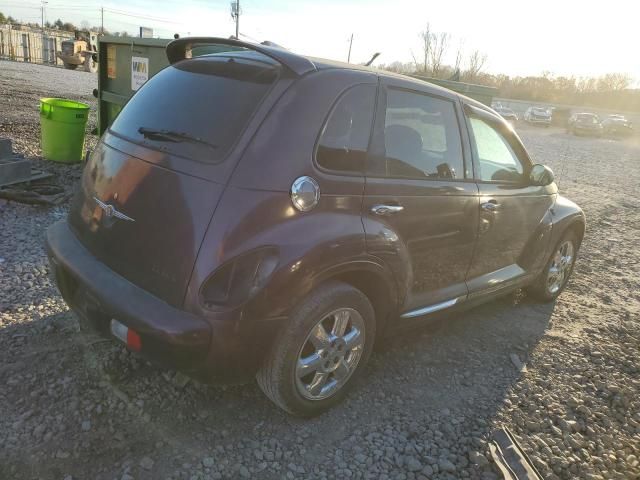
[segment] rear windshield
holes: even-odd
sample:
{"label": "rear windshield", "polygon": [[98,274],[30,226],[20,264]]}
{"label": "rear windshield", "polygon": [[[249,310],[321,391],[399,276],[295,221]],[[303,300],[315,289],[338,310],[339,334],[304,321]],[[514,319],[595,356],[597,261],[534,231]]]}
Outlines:
{"label": "rear windshield", "polygon": [[585,123],[597,123],[597,117],[593,115],[587,114],[581,114],[583,115],[578,115],[578,121]]}
{"label": "rear windshield", "polygon": [[128,102],[111,126],[111,131],[137,142],[174,154],[200,161],[215,163],[222,161],[246,126],[251,116],[278,77],[278,68],[268,61],[263,62],[245,58],[212,55],[182,61],[161,71],[147,82]]}

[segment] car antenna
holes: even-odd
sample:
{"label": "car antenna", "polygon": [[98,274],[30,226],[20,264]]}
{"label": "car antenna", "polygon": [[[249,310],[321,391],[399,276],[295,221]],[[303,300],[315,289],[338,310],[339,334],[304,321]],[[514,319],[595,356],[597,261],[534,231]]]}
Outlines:
{"label": "car antenna", "polygon": [[377,57],[381,55],[380,51],[373,54],[373,55],[369,61],[363,64],[365,66],[370,66]]}

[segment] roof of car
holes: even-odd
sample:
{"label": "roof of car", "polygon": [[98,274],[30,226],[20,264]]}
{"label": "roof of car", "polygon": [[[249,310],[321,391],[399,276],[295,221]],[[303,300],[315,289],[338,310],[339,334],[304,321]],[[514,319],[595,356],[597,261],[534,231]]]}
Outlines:
{"label": "roof of car", "polygon": [[300,55],[301,58],[306,58],[315,66],[317,71],[336,70],[369,72],[378,76],[397,79],[414,84],[421,87],[426,86],[433,91],[445,96],[468,98],[463,95],[446,88],[427,81],[410,76],[384,70],[373,67],[317,57],[306,56]]}
{"label": "roof of car", "polygon": [[227,45],[231,47],[245,48],[248,50],[238,50],[221,53],[227,55],[235,55],[256,60],[257,55],[266,57],[283,65],[298,75],[303,75],[317,71],[333,69],[337,70],[369,72],[378,76],[398,79],[421,88],[427,87],[432,92],[450,98],[459,97],[467,99],[468,98],[451,90],[417,78],[377,69],[372,67],[333,60],[301,55],[281,47],[271,45],[257,44],[228,39],[209,37],[194,37],[175,40],[167,46],[167,55],[171,64],[185,58],[185,52],[193,45]]}

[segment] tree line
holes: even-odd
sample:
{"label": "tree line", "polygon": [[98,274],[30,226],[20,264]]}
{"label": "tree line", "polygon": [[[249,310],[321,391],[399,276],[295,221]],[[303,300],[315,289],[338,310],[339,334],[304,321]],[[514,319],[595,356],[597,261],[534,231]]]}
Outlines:
{"label": "tree line", "polygon": [[[611,73],[600,76],[583,77],[569,76],[558,76],[546,71],[537,76],[512,76],[501,74],[491,74],[484,71],[488,58],[487,54],[477,49],[466,50],[463,42],[452,45],[452,36],[448,33],[434,31],[428,23],[426,28],[418,34],[418,48],[410,50],[412,62],[394,62],[380,65],[379,68],[399,73],[468,82],[497,88],[499,97],[546,103],[551,103],[598,107],[631,111],[640,111],[640,90],[632,88],[634,80],[630,75],[622,73]],[[444,60],[450,50],[453,64],[445,64]]]}

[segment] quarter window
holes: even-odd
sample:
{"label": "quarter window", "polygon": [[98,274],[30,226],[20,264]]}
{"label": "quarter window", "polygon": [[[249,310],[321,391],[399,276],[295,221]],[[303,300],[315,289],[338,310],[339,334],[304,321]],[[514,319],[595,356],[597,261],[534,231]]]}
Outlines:
{"label": "quarter window", "polygon": [[346,172],[362,172],[364,168],[370,136],[376,93],[376,85],[362,85],[351,88],[340,98],[334,107],[324,127],[317,147],[316,160],[319,165],[328,169]]}
{"label": "quarter window", "polygon": [[417,93],[394,89],[389,89],[387,93],[387,103],[384,127],[384,136],[385,154],[383,158],[375,158],[372,167],[376,173],[391,177],[427,179],[460,179],[465,177],[464,166],[460,135],[453,102]]}
{"label": "quarter window", "polygon": [[524,170],[523,165],[514,151],[512,147],[505,137],[494,127],[480,118],[470,117],[469,120],[479,165],[479,169],[478,178],[483,181],[518,182],[522,181]]}

